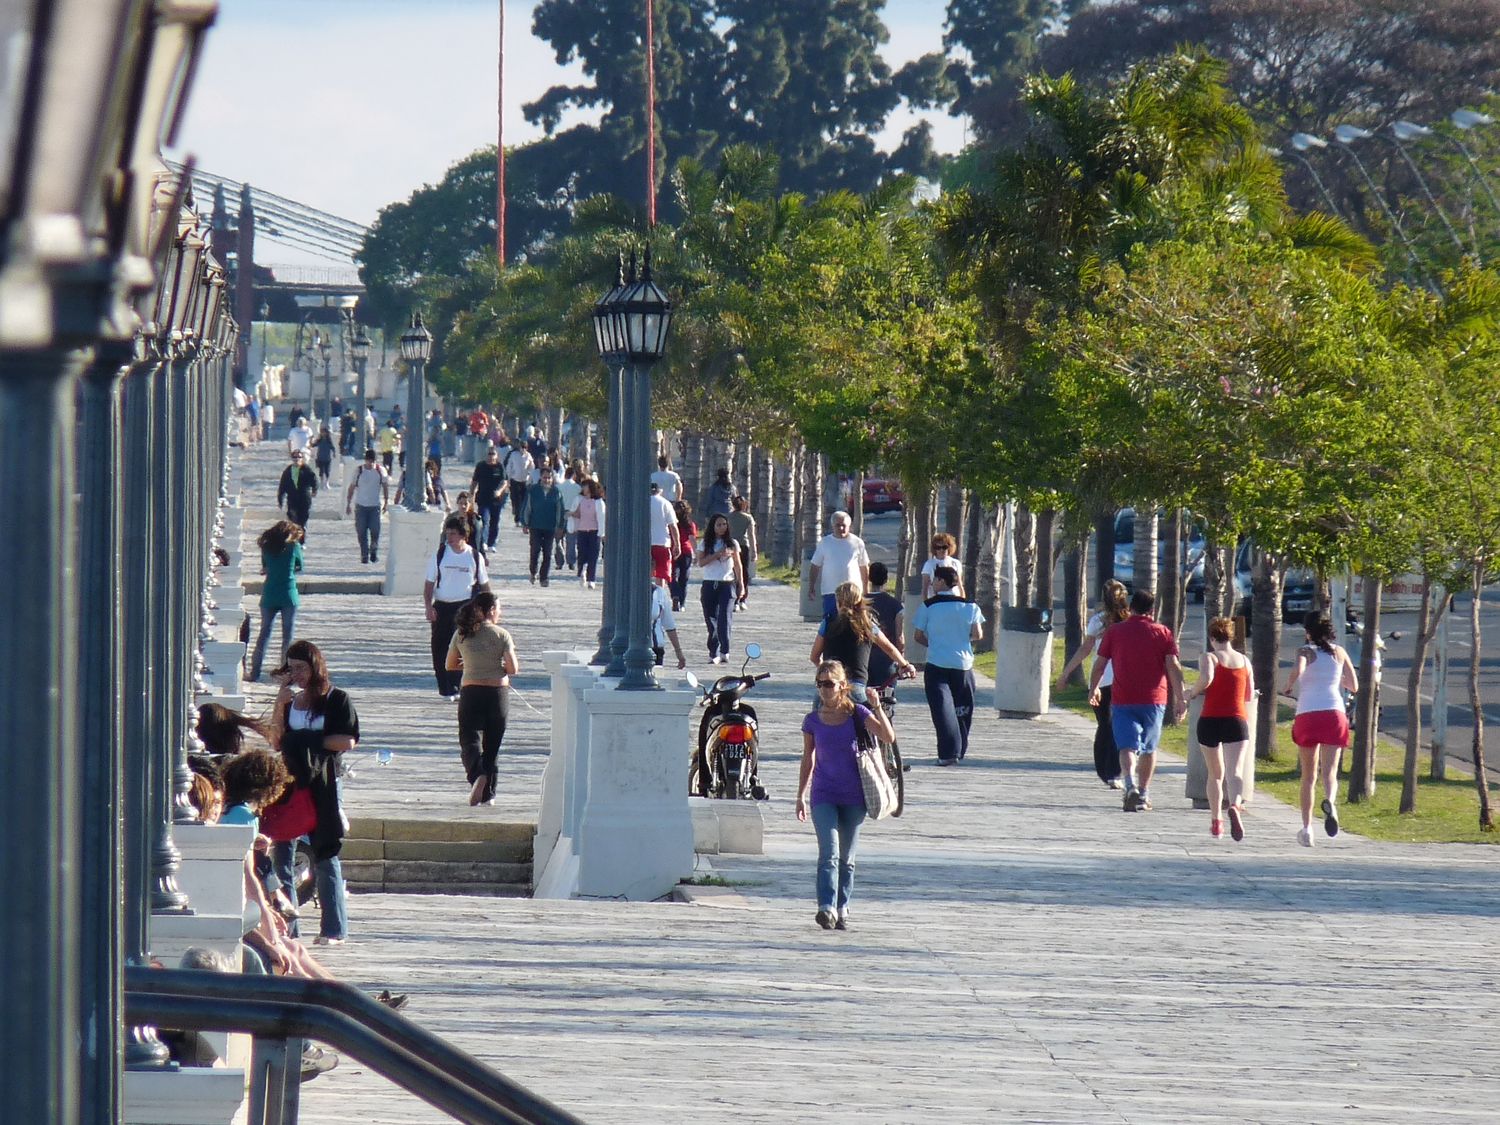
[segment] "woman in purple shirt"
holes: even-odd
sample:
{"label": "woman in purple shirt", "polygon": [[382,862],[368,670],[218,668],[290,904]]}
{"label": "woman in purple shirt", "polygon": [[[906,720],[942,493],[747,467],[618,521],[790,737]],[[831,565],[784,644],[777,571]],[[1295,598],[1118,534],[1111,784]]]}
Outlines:
{"label": "woman in purple shirt", "polygon": [[862,723],[874,738],[894,741],[894,730],[872,694],[867,707],[853,703],[843,664],[827,660],[818,665],[815,679],[820,705],[803,720],[804,749],[801,763],[796,811],[799,821],[807,821],[809,804],[819,852],[816,884],[819,907],[814,920],[824,929],[848,930],[848,904],[851,893],[859,829],[867,813],[856,758],[858,747],[855,723]]}

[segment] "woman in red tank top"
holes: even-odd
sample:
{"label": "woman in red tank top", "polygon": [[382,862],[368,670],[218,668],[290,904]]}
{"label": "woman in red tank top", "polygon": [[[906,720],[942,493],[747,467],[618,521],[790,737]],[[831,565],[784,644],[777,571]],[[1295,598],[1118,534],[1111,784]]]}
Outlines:
{"label": "woman in red tank top", "polygon": [[1223,835],[1221,812],[1224,807],[1224,784],[1226,764],[1228,768],[1229,788],[1228,814],[1233,840],[1240,841],[1244,836],[1241,812],[1242,796],[1239,764],[1249,740],[1248,705],[1254,695],[1253,674],[1247,658],[1232,647],[1232,620],[1221,617],[1212,620],[1208,627],[1209,650],[1204,655],[1198,681],[1187,694],[1188,700],[1201,695],[1204,700],[1197,727],[1197,737],[1209,774],[1207,792],[1211,818],[1211,835],[1217,838]]}

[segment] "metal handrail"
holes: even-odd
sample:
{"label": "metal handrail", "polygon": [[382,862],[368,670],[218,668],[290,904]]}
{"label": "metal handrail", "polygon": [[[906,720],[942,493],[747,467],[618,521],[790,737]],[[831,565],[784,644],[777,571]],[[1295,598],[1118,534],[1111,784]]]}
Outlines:
{"label": "metal handrail", "polygon": [[[129,966],[125,971],[125,1002],[127,1024],[151,1024],[179,1030],[249,1033],[258,1040],[314,1039],[336,1048],[458,1120],[476,1125],[583,1125],[580,1120],[349,985],[328,981]],[[291,1082],[296,1081],[294,1058]]]}

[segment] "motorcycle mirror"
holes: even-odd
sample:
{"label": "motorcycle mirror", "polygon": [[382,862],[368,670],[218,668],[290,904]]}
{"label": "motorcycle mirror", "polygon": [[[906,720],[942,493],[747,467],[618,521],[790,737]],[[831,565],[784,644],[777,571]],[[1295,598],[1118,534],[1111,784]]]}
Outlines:
{"label": "motorcycle mirror", "polygon": [[689,671],[684,673],[684,679],[691,689],[698,690],[700,686],[700,682],[694,673]]}
{"label": "motorcycle mirror", "polygon": [[757,660],[761,658],[762,654],[762,648],[758,643],[752,642],[745,646],[745,654],[749,660]]}

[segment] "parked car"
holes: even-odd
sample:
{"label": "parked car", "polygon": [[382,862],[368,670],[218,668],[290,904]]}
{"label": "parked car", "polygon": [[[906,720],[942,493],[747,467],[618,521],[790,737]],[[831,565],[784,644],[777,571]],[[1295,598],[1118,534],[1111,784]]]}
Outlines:
{"label": "parked car", "polygon": [[877,514],[902,510],[905,498],[897,482],[890,479],[867,477],[863,483],[862,509],[865,514]]}
{"label": "parked car", "polygon": [[[1286,571],[1282,585],[1281,613],[1284,621],[1299,622],[1302,615],[1314,607],[1317,595],[1317,577],[1315,572],[1306,568],[1291,566]],[[1253,593],[1251,574],[1251,557],[1254,541],[1247,537],[1241,543],[1237,551],[1234,579],[1236,596],[1235,615],[1244,617],[1248,623],[1252,617]]]}
{"label": "parked car", "polygon": [[[1126,506],[1116,514],[1115,527],[1114,576],[1133,592],[1134,548],[1134,509]],[[1201,527],[1194,521],[1190,521],[1183,568],[1187,575],[1186,589],[1196,602],[1202,602],[1204,595],[1203,565],[1205,542]],[[1159,574],[1164,560],[1168,523],[1163,512],[1158,519],[1157,565]]]}

